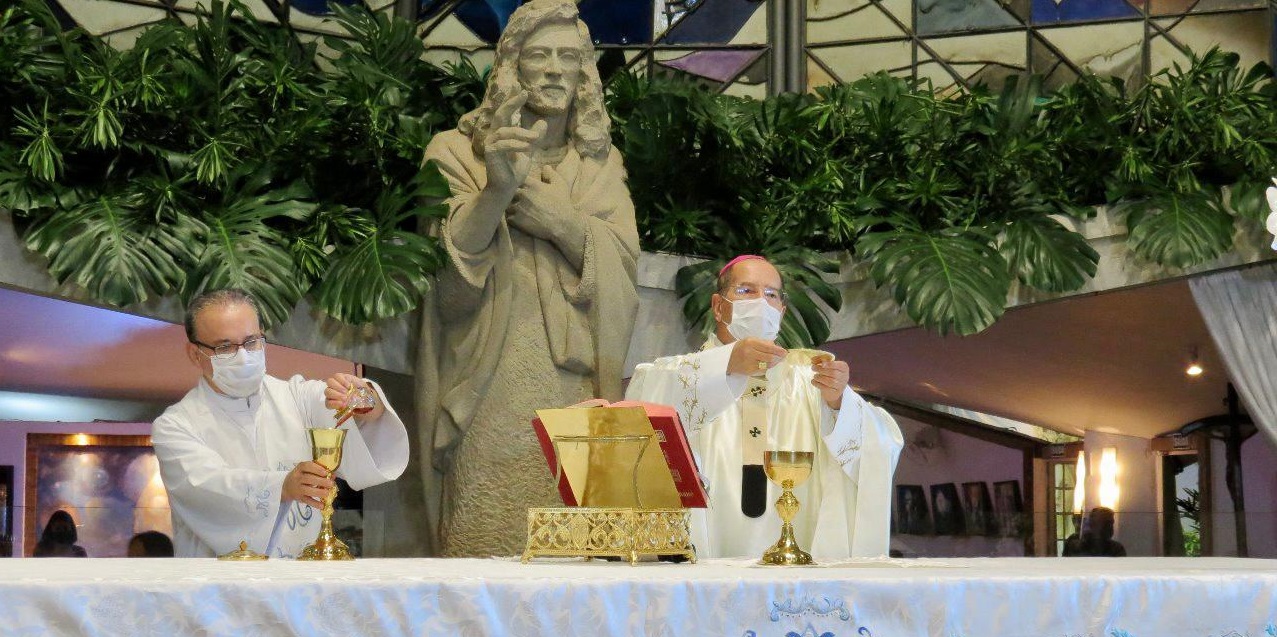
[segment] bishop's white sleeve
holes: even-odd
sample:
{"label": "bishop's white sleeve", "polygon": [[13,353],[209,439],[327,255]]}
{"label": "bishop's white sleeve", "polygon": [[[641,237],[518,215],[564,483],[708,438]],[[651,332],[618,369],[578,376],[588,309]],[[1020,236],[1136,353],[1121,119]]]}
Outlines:
{"label": "bishop's white sleeve", "polygon": [[[385,407],[383,414],[375,420],[357,422],[355,418],[348,419],[341,427],[347,431],[343,452],[342,463],[336,474],[348,482],[353,489],[360,490],[398,478],[406,468],[409,457],[409,443],[405,425],[385,398],[380,386],[374,382],[368,381]],[[326,407],[324,395],[326,383],[294,376],[289,382],[302,407],[304,418],[310,427],[332,427],[334,412]]]}
{"label": "bishop's white sleeve", "polygon": [[866,419],[876,417],[873,407],[847,386],[842,393],[841,410],[832,410],[821,400],[821,435],[828,450],[853,484],[859,483]]}
{"label": "bishop's white sleeve", "polygon": [[153,424],[152,441],[159,464],[161,475],[174,511],[203,542],[218,552],[230,551],[241,539],[256,547],[266,547],[280,504],[283,482],[288,472],[230,467],[220,455],[212,450],[198,437],[199,423],[186,422],[186,416],[165,411]]}
{"label": "bishop's white sleeve", "polygon": [[635,400],[671,406],[676,409],[689,436],[698,432],[740,398],[749,382],[746,376],[727,373],[727,366],[735,343],[712,348],[692,354],[660,358],[652,363],[638,365],[626,393],[626,400]]}

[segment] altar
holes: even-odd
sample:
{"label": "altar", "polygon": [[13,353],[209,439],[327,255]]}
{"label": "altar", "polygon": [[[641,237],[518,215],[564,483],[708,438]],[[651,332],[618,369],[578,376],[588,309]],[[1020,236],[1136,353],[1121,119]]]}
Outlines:
{"label": "altar", "polygon": [[696,564],[587,562],[576,560],[544,560],[525,565],[511,559],[368,559],[351,562],[308,563],[284,561],[229,563],[206,559],[17,559],[0,561],[0,633],[7,635],[512,635],[644,636],[648,635],[827,636],[1059,637],[1230,636],[1271,637],[1277,634],[1277,561],[1225,558],[1027,558],[860,560],[798,568],[761,567],[744,560],[707,560]]}

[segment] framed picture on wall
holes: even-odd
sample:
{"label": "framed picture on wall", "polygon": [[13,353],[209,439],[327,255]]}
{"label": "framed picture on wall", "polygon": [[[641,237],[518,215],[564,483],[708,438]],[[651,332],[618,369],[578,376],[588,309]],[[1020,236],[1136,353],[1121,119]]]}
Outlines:
{"label": "framed picture on wall", "polygon": [[997,536],[999,528],[988,486],[986,482],[965,482],[962,486],[963,505],[967,535],[974,535]]}
{"label": "framed picture on wall", "polygon": [[0,557],[12,557],[13,532],[14,466],[0,466]]}
{"label": "framed picture on wall", "polygon": [[918,535],[931,533],[932,528],[926,496],[922,486],[918,485],[896,485],[896,532],[902,534],[911,534]]}
{"label": "framed picture on wall", "polygon": [[994,482],[994,489],[995,511],[998,522],[999,534],[1005,537],[1016,537],[1020,535],[1024,513],[1024,508],[1019,481],[1013,481]]}
{"label": "framed picture on wall", "polygon": [[965,533],[965,521],[961,503],[954,483],[931,485],[932,511],[936,535],[960,535]]}
{"label": "framed picture on wall", "polygon": [[[27,556],[41,555],[107,557],[126,557],[129,542],[135,534],[145,531],[158,531],[172,537],[172,531],[167,494],[159,477],[158,464],[148,436],[71,434],[28,434],[23,553]],[[47,527],[51,541],[41,542]],[[66,530],[67,516],[74,532]],[[73,543],[65,542],[73,536]]]}

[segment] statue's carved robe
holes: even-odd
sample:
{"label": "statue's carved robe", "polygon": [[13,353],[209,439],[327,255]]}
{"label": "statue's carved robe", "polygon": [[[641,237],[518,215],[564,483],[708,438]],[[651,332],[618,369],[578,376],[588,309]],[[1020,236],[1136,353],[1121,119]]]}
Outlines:
{"label": "statue's carved robe", "polygon": [[[572,147],[554,170],[569,184],[576,212],[587,219],[582,264],[579,271],[552,242],[533,237],[502,219],[491,242],[479,253],[466,253],[455,244],[446,221],[438,234],[449,259],[425,305],[418,372],[423,448],[433,451],[433,468],[425,466],[431,524],[439,520],[440,551],[447,555],[509,555],[521,552],[525,541],[527,507],[559,504],[557,493],[530,424],[535,409],[560,407],[594,397],[620,399],[622,371],[637,310],[636,265],[639,250],[634,210],[625,186],[622,159],[614,147],[604,161],[582,156]],[[470,138],[455,130],[436,135],[424,157],[435,162],[451,186],[450,208],[453,213],[480,194],[487,181],[484,162],[473,154]],[[429,488],[442,477],[442,499],[431,498]]]}

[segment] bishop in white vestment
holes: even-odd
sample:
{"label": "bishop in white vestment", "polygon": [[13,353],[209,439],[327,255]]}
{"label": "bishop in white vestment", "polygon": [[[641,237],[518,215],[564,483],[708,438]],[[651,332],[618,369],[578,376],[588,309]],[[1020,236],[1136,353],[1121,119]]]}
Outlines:
{"label": "bishop in white vestment", "polygon": [[[318,535],[321,520],[320,501],[333,483],[322,467],[313,462],[307,428],[334,426],[333,406],[340,406],[349,388],[368,382],[342,373],[324,382],[295,376],[286,381],[265,375],[265,347],[251,297],[241,291],[216,291],[193,300],[188,311],[188,354],[204,373],[197,386],[153,422],[152,440],[170,502],[177,557],[209,557],[234,550],[241,541],[271,557],[294,557]],[[336,474],[357,490],[398,478],[408,463],[407,430],[374,383],[368,383],[377,396],[375,409],[342,425],[347,430],[341,466]]]}
{"label": "bishop in white vestment", "polygon": [[794,491],[802,505],[793,523],[798,542],[818,559],[884,556],[889,548],[892,476],[904,441],[899,427],[887,412],[866,402],[847,386],[847,363],[822,360],[811,350],[786,351],[774,344],[785,305],[779,273],[761,257],[747,256],[732,261],[721,271],[713,305],[718,328],[699,353],[664,358],[636,367],[626,398],[676,407],[709,489],[709,509],[692,511],[692,542],[702,557],[759,557],[779,536],[781,522],[773,507],[781,488],[762,477],[763,454],[769,450],[814,451],[812,476]]}

